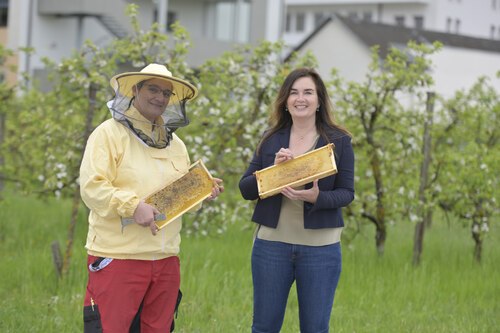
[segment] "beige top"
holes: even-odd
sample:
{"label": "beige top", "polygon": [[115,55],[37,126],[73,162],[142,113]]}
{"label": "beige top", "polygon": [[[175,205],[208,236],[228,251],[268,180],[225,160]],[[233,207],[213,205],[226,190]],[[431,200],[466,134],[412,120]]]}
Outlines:
{"label": "beige top", "polygon": [[[314,246],[321,246],[328,245],[340,242],[342,230],[343,228],[304,229],[303,206],[304,202],[299,200],[292,200],[283,196],[278,224],[276,228],[272,228],[261,225],[257,225],[256,238],[272,241],[278,241],[291,244]],[[319,136],[315,140],[315,144],[310,148],[313,149]],[[302,185],[301,189],[305,188]]]}
{"label": "beige top", "polygon": [[328,245],[340,242],[342,228],[305,229],[303,217],[303,201],[297,200],[293,200],[283,197],[279,221],[276,229],[260,225],[258,227],[257,238],[272,241],[278,241],[291,244],[314,246],[321,246]]}

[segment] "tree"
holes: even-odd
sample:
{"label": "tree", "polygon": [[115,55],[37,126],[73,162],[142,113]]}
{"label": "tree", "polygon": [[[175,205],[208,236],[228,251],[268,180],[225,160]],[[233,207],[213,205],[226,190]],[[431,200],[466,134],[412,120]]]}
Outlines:
{"label": "tree", "polygon": [[[357,157],[356,185],[358,194],[355,205],[356,214],[373,223],[376,230],[375,240],[378,253],[382,255],[387,235],[386,224],[388,219],[396,220],[398,211],[404,208],[405,203],[401,202],[402,192],[406,191],[407,199],[415,199],[416,178],[415,160],[407,157],[414,157],[418,149],[418,131],[420,127],[416,125],[420,116],[417,112],[412,112],[400,102],[404,93],[419,95],[424,89],[432,84],[432,77],[428,71],[430,64],[428,56],[439,49],[440,45],[437,43],[431,46],[410,42],[406,49],[391,48],[385,58],[381,60],[378,47],[373,48],[372,59],[364,82],[350,82],[346,84],[334,74],[333,84],[336,89],[338,113],[345,115],[345,122],[356,135],[354,139]],[[403,181],[396,176],[399,172],[407,178]]]}
{"label": "tree", "polygon": [[469,224],[474,246],[474,258],[477,262],[481,261],[484,240],[490,228],[490,224],[494,216],[498,214],[499,187],[498,166],[500,162],[500,138],[498,130],[500,123],[500,95],[491,84],[489,79],[482,77],[473,85],[469,91],[459,91],[450,99],[444,102],[444,108],[448,113],[448,117],[444,119],[442,126],[447,128],[446,139],[437,152],[442,171],[438,180],[439,192],[438,199],[441,207],[446,211],[454,214]]}
{"label": "tree", "polygon": [[237,183],[253,155],[253,151],[267,126],[270,107],[284,78],[292,68],[299,66],[314,66],[315,60],[309,55],[299,59],[292,57],[286,64],[279,60],[284,48],[283,44],[264,41],[256,47],[244,46],[226,53],[218,58],[208,61],[198,69],[201,93],[197,101],[192,105],[189,114],[195,121],[179,133],[185,140],[193,159],[203,159],[208,168],[216,175],[221,177],[231,186],[226,186],[228,193],[224,194],[224,200],[218,200],[193,217],[186,216],[193,222],[187,230],[190,233],[199,231],[203,234],[207,234],[212,230],[221,233],[226,229],[227,224],[242,218],[241,212],[250,212],[252,203],[242,200],[237,189]]}

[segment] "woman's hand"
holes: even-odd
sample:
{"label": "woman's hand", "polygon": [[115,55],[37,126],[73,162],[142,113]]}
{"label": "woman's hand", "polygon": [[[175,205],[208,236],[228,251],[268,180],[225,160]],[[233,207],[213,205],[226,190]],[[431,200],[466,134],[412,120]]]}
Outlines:
{"label": "woman's hand", "polygon": [[223,191],[224,193],[224,186],[222,185],[223,181],[223,180],[218,178],[214,178],[215,183],[212,189],[212,193],[211,194],[207,199],[207,201],[211,201],[218,197]]}
{"label": "woman's hand", "polygon": [[286,148],[281,148],[275,155],[274,165],[281,163],[294,158],[292,157],[294,157],[290,149]]}
{"label": "woman's hand", "polygon": [[135,222],[140,225],[144,227],[149,227],[153,235],[157,235],[158,228],[155,223],[154,219],[155,215],[160,213],[156,208],[142,201],[141,200],[135,211],[133,217]]}
{"label": "woman's hand", "polygon": [[292,200],[301,200],[306,202],[315,203],[319,194],[318,180],[314,180],[312,188],[308,189],[300,190],[296,190],[291,187],[288,186],[283,189],[282,189],[281,193],[288,198]]}

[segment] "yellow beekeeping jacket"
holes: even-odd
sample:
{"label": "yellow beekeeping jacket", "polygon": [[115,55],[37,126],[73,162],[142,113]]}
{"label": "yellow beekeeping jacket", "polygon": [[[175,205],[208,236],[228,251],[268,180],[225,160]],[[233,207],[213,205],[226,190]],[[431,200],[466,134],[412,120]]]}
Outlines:
{"label": "yellow beekeeping jacket", "polygon": [[[88,140],[80,170],[80,182],[82,199],[90,210],[88,221],[89,227],[86,244],[87,251],[90,255],[121,259],[156,260],[179,254],[181,218],[176,219],[160,230],[156,236],[152,235],[150,229],[134,223],[122,228],[121,217],[132,217],[140,200],[182,176],[189,171],[190,162],[187,150],[183,142],[174,134],[170,143],[165,149],[150,148],[134,135],[131,130],[113,119],[109,119],[96,128]],[[145,123],[133,123],[146,133],[149,126]],[[135,109],[134,118],[142,117]]]}

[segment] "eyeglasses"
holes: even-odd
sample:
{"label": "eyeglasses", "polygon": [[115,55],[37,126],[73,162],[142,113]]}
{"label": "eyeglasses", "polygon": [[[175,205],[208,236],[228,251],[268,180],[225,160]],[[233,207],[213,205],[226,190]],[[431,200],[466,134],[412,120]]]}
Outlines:
{"label": "eyeglasses", "polygon": [[172,91],[168,89],[163,90],[159,88],[159,87],[155,85],[146,84],[144,85],[150,93],[156,95],[160,93],[166,98],[170,98],[173,94],[174,95],[176,94]]}

